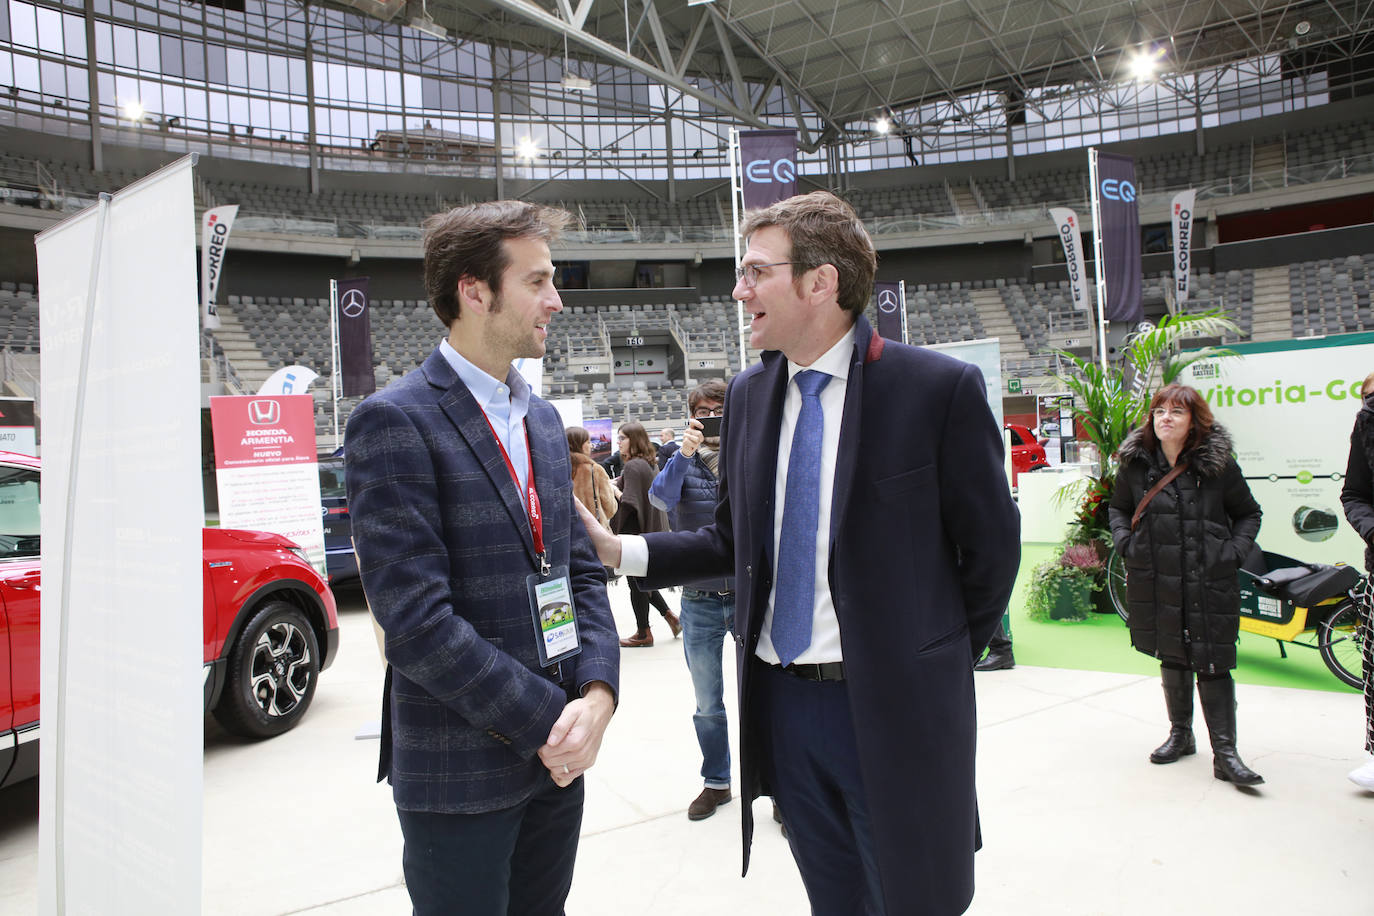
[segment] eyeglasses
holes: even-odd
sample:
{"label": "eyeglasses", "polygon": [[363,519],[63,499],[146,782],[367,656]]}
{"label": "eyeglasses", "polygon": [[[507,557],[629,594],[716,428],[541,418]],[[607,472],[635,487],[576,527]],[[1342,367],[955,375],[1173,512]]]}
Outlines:
{"label": "eyeglasses", "polygon": [[702,419],[714,417],[723,417],[723,406],[718,406],[713,408],[701,407],[697,408],[693,413],[693,417],[697,419]]}
{"label": "eyeglasses", "polygon": [[1167,416],[1176,419],[1181,419],[1187,417],[1190,412],[1188,409],[1179,407],[1156,407],[1151,410],[1152,416],[1157,419]]}
{"label": "eyeglasses", "polygon": [[747,288],[755,288],[760,279],[764,269],[776,266],[789,265],[795,265],[802,262],[788,261],[759,264],[749,264],[736,266],[735,273],[738,282],[742,281]]}

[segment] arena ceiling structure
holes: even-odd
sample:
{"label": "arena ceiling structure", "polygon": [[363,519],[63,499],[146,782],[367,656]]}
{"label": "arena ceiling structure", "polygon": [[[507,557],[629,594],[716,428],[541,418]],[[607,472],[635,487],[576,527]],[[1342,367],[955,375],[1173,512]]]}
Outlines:
{"label": "arena ceiling structure", "polygon": [[1206,93],[1205,75],[1240,61],[1278,57],[1288,69],[1318,68],[1367,80],[1374,22],[1374,0],[891,0],[421,0],[335,0],[329,4],[386,20],[564,60],[568,87],[584,86],[583,66],[600,62],[628,68],[707,104],[744,125],[779,127],[777,95],[808,152],[856,139],[877,123],[910,136],[954,122],[971,123],[993,108],[1004,125],[1024,123],[1025,113],[1062,95],[1112,91],[1140,75],[1140,68],[1157,68],[1160,80],[1182,96]]}

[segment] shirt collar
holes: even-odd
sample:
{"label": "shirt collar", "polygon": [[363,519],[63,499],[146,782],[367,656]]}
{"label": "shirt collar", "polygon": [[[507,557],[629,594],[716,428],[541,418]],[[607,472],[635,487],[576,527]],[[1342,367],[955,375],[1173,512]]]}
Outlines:
{"label": "shirt collar", "polygon": [[856,326],[851,326],[849,330],[827,351],[808,366],[802,366],[788,359],[788,378],[790,382],[798,372],[809,369],[819,371],[836,378],[847,379],[849,374],[849,365],[856,336]]}
{"label": "shirt collar", "polygon": [[504,385],[461,355],[447,340],[443,338],[439,347],[441,353],[484,411],[493,404],[505,405],[508,401],[512,407],[527,408],[531,394],[529,386],[523,377],[513,366],[509,368]]}

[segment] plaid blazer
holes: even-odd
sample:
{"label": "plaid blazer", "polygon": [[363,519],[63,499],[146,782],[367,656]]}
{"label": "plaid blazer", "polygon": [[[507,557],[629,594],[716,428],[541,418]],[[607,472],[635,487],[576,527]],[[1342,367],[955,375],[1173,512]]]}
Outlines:
{"label": "plaid blazer", "polygon": [[437,347],[420,367],[360,404],[347,422],[345,445],[349,508],[362,583],[372,611],[385,634],[386,676],[379,778],[389,778],[397,808],[419,812],[476,813],[511,807],[529,797],[547,774],[536,753],[567,702],[596,680],[618,692],[618,640],[606,595],[604,570],[574,509],[568,451],[560,418],[549,403],[533,396],[526,422],[549,562],[570,568],[583,652],[562,664],[563,683],[539,665],[525,577],[537,570],[531,531],[521,498],[483,413]]}

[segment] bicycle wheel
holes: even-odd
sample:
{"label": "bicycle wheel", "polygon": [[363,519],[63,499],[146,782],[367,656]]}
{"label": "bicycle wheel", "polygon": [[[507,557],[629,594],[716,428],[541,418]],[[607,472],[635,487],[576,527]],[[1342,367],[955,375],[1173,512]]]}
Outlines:
{"label": "bicycle wheel", "polygon": [[1123,621],[1128,622],[1129,618],[1129,610],[1126,591],[1126,570],[1124,558],[1113,548],[1109,554],[1106,570],[1107,581],[1106,585],[1112,605]]}
{"label": "bicycle wheel", "polygon": [[1318,628],[1318,647],[1324,662],[1336,677],[1344,683],[1357,689],[1362,687],[1362,660],[1363,640],[1367,638],[1367,631],[1359,625],[1359,617],[1355,605],[1346,599],[1329,616],[1322,620]]}

